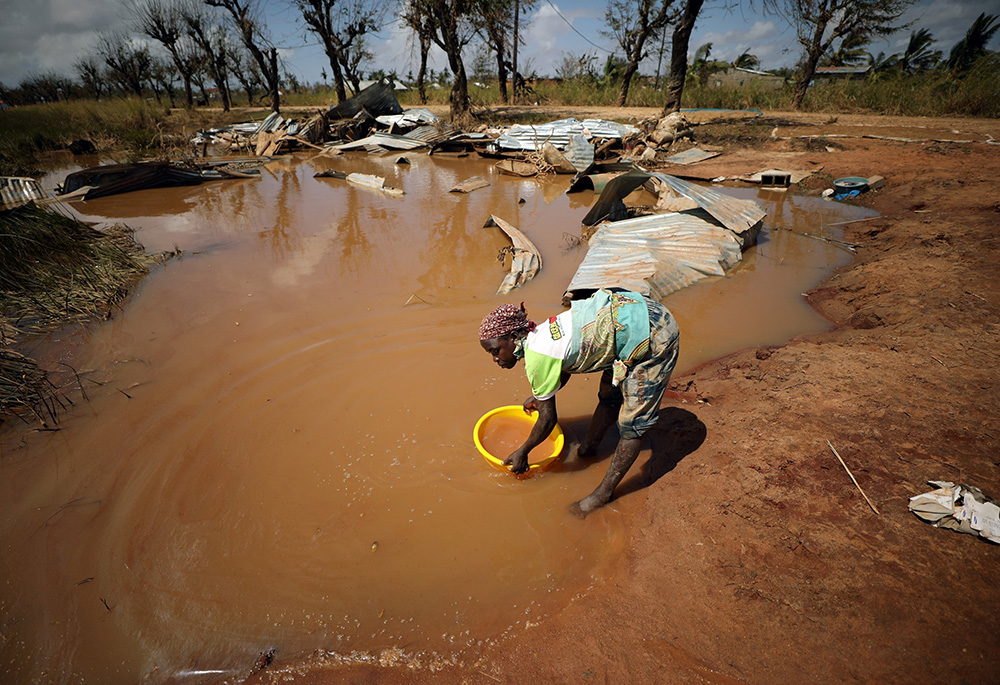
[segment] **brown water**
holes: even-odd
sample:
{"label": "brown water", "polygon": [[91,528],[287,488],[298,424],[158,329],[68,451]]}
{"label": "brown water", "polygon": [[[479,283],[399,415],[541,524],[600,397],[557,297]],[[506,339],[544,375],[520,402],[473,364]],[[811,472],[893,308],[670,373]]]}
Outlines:
{"label": "brown water", "polygon": [[[589,192],[566,196],[567,177],[526,180],[495,175],[484,160],[438,158],[408,152],[410,166],[393,164],[400,155],[280,160],[268,165],[260,179],[137,192],[74,205],[83,219],[125,221],[150,251],[183,248],[184,256],[154,271],[111,322],[63,332],[34,351],[50,361],[65,360],[82,374],[88,397],[63,417],[59,432],[0,436],[0,500],[2,680],[129,682],[245,670],[259,651],[274,645],[281,656],[321,648],[343,653],[397,646],[409,652],[449,656],[470,645],[482,645],[560,608],[605,576],[628,535],[615,508],[630,506],[627,498],[582,522],[567,514],[567,506],[595,488],[607,462],[580,469],[562,467],[522,481],[489,467],[473,447],[472,427],[485,410],[522,401],[529,391],[520,367],[508,373],[494,365],[475,340],[481,316],[501,302],[521,302],[536,319],[553,313],[586,248],[569,246],[595,196]],[[799,295],[850,257],[835,245],[768,229],[732,275],[704,281],[667,299],[682,328],[681,370],[748,344],[773,344],[828,326]],[[494,294],[505,272],[495,257],[507,241],[499,230],[482,228],[491,212],[521,228],[539,246],[545,266],[534,282],[504,298]],[[858,217],[858,210],[817,199],[761,193],[771,225],[836,236],[825,224]],[[578,377],[559,394],[560,421],[570,442],[581,435],[595,402],[597,378]],[[408,194],[400,199],[312,174],[329,167],[384,176]],[[487,176],[493,185],[468,195],[446,192],[473,174]]]}

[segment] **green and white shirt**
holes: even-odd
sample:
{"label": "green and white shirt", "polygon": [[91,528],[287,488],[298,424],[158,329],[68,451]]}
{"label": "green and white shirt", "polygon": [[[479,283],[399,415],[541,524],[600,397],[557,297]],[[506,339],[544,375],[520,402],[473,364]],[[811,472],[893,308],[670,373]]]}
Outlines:
{"label": "green and white shirt", "polygon": [[559,390],[562,373],[586,373],[611,369],[618,361],[624,375],[628,367],[649,355],[649,318],[646,300],[638,293],[601,290],[588,299],[572,302],[571,309],[540,323],[525,339],[523,347],[526,374],[536,399],[549,399]]}

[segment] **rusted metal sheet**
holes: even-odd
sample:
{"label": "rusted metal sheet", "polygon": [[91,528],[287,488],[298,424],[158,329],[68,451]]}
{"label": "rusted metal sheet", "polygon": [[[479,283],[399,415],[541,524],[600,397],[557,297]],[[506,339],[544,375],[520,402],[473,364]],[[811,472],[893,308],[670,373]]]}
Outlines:
{"label": "rusted metal sheet", "polygon": [[574,192],[589,189],[600,194],[608,183],[614,178],[620,175],[619,171],[611,173],[603,173],[580,176],[572,182],[570,189],[566,192]]}
{"label": "rusted metal sheet", "polygon": [[490,182],[479,176],[473,176],[466,180],[457,184],[451,188],[449,192],[465,193],[469,193],[475,190],[487,187],[491,185]]}
{"label": "rusted metal sheet", "polygon": [[651,177],[651,173],[636,169],[625,173],[608,180],[599,197],[582,221],[585,226],[592,226],[604,220],[616,221],[627,218],[627,209],[622,201],[623,198],[641,186]]}
{"label": "rusted metal sheet", "polygon": [[741,245],[733,233],[719,226],[707,213],[695,211],[652,215],[602,224],[590,238],[587,254],[567,288],[566,294],[605,287],[622,287],[660,299],[707,276],[719,276],[741,260]]}
{"label": "rusted metal sheet", "polygon": [[743,247],[748,247],[755,242],[766,213],[762,207],[754,201],[731,197],[711,188],[705,187],[659,172],[652,175],[667,185],[677,193],[692,200],[723,224],[727,228],[735,233],[740,240]]}
{"label": "rusted metal sheet", "polygon": [[440,123],[421,126],[405,133],[405,137],[421,141],[431,146],[447,141],[462,134],[459,130],[447,122],[438,122]]}
{"label": "rusted metal sheet", "polygon": [[698,148],[692,148],[683,152],[668,157],[663,161],[676,165],[686,165],[710,159],[721,154],[720,152],[702,150]]}
{"label": "rusted metal sheet", "polygon": [[731,197],[712,189],[695,184],[664,173],[633,170],[609,181],[597,201],[583,220],[584,225],[593,225],[605,219],[614,221],[627,217],[627,211],[621,199],[651,179],[655,179],[679,195],[693,200],[739,238],[744,247],[753,244],[761,227],[765,212],[756,202]]}
{"label": "rusted metal sheet", "polygon": [[44,198],[45,194],[37,180],[29,177],[0,177],[0,205],[4,208],[10,208]]}
{"label": "rusted metal sheet", "polygon": [[502,174],[524,177],[530,177],[538,174],[538,169],[536,165],[532,163],[513,159],[504,159],[493,166]]}
{"label": "rusted metal sheet", "polygon": [[512,257],[510,271],[505,277],[497,291],[497,294],[503,294],[523,285],[535,277],[542,267],[541,255],[531,241],[517,228],[494,215],[490,215],[483,228],[495,227],[499,228],[512,240]]}

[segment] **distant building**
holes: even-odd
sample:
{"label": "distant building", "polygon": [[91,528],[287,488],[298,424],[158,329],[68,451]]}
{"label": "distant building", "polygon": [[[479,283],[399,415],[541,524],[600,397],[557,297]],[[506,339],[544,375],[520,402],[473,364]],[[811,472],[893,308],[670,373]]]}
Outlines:
{"label": "distant building", "polygon": [[861,78],[868,74],[871,69],[871,64],[864,66],[820,66],[816,68],[814,78],[840,79],[851,78]]}
{"label": "distant building", "polygon": [[764,71],[735,67],[729,67],[728,69],[710,75],[708,79],[709,86],[717,88],[737,88],[751,86],[765,90],[775,90],[783,86],[785,82],[784,78]]}

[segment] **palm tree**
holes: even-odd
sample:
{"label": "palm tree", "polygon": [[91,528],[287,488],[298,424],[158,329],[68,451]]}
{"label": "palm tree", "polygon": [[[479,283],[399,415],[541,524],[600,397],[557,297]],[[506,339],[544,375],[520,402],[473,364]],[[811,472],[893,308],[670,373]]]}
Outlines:
{"label": "palm tree", "polygon": [[941,51],[931,51],[929,46],[936,41],[928,29],[921,29],[912,32],[906,49],[902,54],[894,55],[897,59],[897,64],[902,71],[910,73],[932,69],[940,61]]}
{"label": "palm tree", "polygon": [[749,53],[749,48],[740,54],[732,64],[733,68],[756,69],[760,66],[760,60],[755,56]]}
{"label": "palm tree", "polygon": [[997,22],[997,16],[981,13],[973,23],[962,40],[955,44],[949,56],[948,65],[955,75],[966,71],[972,66],[974,62],[986,53],[986,46],[1000,26]]}
{"label": "palm tree", "polygon": [[868,59],[868,66],[872,72],[885,72],[897,66],[898,62],[898,55],[892,55],[888,56],[883,52],[879,52],[877,56],[869,54]]}
{"label": "palm tree", "polygon": [[858,66],[869,60],[870,56],[866,49],[870,41],[865,33],[856,31],[845,35],[837,49],[826,53],[820,58],[819,65],[824,66],[838,67],[845,66]]}

